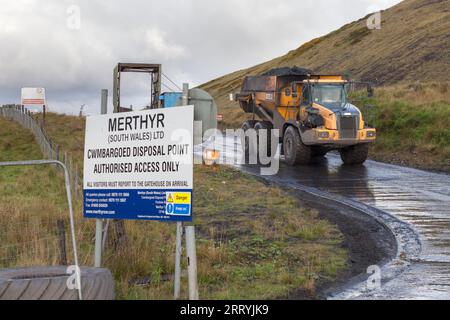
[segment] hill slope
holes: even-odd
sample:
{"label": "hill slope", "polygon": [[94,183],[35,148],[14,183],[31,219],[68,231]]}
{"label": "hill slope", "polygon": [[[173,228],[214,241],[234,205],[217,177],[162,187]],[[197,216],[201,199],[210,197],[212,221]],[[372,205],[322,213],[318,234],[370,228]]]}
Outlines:
{"label": "hill slope", "polygon": [[201,87],[213,95],[223,111],[229,111],[227,121],[230,125],[240,117],[234,109],[235,104],[227,101],[228,93],[239,90],[243,76],[259,74],[274,67],[289,66],[295,65],[310,68],[317,72],[348,74],[352,79],[367,80],[377,80],[379,85],[392,85],[400,82],[409,83],[419,81],[445,81],[449,79],[450,69],[450,0],[405,0],[399,4],[382,12],[382,30],[369,30],[366,25],[367,17],[346,25],[330,34],[317,38],[282,56],[250,68],[238,71],[206,83]]}
{"label": "hill slope", "polygon": [[447,124],[450,120],[450,11],[450,0],[406,0],[382,13],[382,30],[369,30],[366,25],[367,17],[346,25],[338,30],[309,42],[283,56],[255,66],[226,75],[201,86],[215,97],[220,113],[224,114],[223,127],[239,127],[248,116],[239,107],[237,103],[229,101],[228,96],[230,92],[239,92],[244,76],[260,74],[272,68],[295,65],[308,68],[320,73],[333,73],[348,74],[352,79],[378,81],[378,86],[384,87],[376,90],[376,98],[367,100],[359,95],[354,103],[362,108],[367,103],[376,107],[370,116],[374,125],[379,129],[379,135],[371,154],[373,159],[428,169],[435,169],[450,172],[450,129]]}

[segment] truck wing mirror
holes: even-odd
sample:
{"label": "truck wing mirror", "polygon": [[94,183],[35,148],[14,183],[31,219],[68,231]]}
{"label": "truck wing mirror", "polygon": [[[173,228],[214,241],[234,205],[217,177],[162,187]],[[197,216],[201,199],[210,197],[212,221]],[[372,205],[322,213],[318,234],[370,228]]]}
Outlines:
{"label": "truck wing mirror", "polygon": [[[291,96],[291,90],[288,88],[286,88],[285,91],[285,96],[287,97]],[[292,95],[294,95],[294,92],[292,92]]]}
{"label": "truck wing mirror", "polygon": [[295,98],[299,97],[298,96],[296,85],[293,83],[291,86],[292,97]]}

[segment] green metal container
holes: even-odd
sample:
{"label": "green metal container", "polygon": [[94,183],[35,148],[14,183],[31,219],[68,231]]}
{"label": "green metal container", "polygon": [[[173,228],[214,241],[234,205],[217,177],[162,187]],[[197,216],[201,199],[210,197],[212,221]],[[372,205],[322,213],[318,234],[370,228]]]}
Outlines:
{"label": "green metal container", "polygon": [[[206,131],[212,129],[217,129],[217,106],[212,96],[207,92],[201,89],[197,88],[189,89],[189,105],[194,105],[194,121],[202,121],[202,140],[204,141],[210,137],[206,134],[205,136]],[[182,97],[179,97],[177,100],[176,106],[182,106]],[[194,142],[197,143],[201,142],[198,137],[195,137]]]}

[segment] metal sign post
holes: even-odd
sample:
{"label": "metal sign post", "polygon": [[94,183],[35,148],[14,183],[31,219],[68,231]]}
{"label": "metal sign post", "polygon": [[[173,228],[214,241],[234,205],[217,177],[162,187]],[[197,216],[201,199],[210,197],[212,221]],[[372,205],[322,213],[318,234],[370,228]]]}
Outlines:
{"label": "metal sign post", "polygon": [[[186,227],[186,247],[188,262],[188,273],[189,295],[189,299],[194,300],[198,300],[197,275],[196,246],[195,248],[195,230],[193,226]],[[176,233],[176,241],[174,287],[174,299],[180,299],[181,274],[181,266],[182,244],[183,226],[182,222],[177,222]],[[189,84],[183,83],[182,101],[182,105],[189,105]]]}
{"label": "metal sign post", "polygon": [[192,300],[197,300],[199,299],[197,279],[197,260],[196,256],[195,233],[195,226],[188,226],[184,229],[186,229],[186,247],[188,266],[188,277],[189,299]]}
{"label": "metal sign post", "polygon": [[181,275],[181,266],[182,244],[182,239],[183,227],[181,222],[177,222],[176,227],[176,242],[175,263],[174,285],[174,299],[179,299],[180,297]]}
{"label": "metal sign post", "polygon": [[[103,227],[103,223],[102,219],[96,219],[96,224],[95,245],[95,249],[94,266],[97,268],[101,267],[102,251],[102,245]],[[106,114],[107,112],[107,104],[108,90],[106,89],[102,89],[101,92],[101,114]]]}
{"label": "metal sign post", "polygon": [[[174,287],[174,299],[179,299],[180,295],[181,277],[181,266],[182,244],[182,240],[183,226],[182,222],[177,222],[176,231],[176,241],[175,264]],[[189,102],[189,83],[183,83],[182,100],[182,105],[186,106]]]}

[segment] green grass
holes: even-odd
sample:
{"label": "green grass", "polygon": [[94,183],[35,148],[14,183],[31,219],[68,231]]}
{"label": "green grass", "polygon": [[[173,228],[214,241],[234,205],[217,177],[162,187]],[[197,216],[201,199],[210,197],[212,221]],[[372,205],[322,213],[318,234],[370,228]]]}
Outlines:
{"label": "green grass", "polygon": [[[55,169],[48,166],[36,166],[34,167],[0,167],[0,267],[7,267],[17,265],[31,265],[38,264],[45,260],[49,263],[56,263],[57,240],[56,235],[56,219],[67,218],[67,206],[62,179],[58,177]],[[0,161],[8,161],[41,159],[42,155],[31,133],[25,130],[21,130],[17,124],[11,121],[7,121],[0,118]]]}
{"label": "green grass", "polygon": [[[82,167],[84,143],[84,139],[85,117],[67,116],[63,114],[47,113],[46,116],[46,131],[54,142],[60,146],[61,150],[68,151],[74,162],[77,166]],[[41,119],[42,114],[38,114],[34,117]]]}
{"label": "green grass", "polygon": [[[201,299],[267,299],[287,296],[289,292],[307,292],[313,296],[318,283],[334,279],[340,270],[346,268],[347,251],[341,248],[342,235],[337,228],[326,221],[319,219],[316,211],[306,208],[303,204],[280,189],[263,183],[257,179],[230,168],[196,166],[194,170],[194,223],[196,227],[199,289]],[[56,219],[68,219],[62,176],[54,167],[0,168],[0,241],[1,267],[57,264],[58,249],[56,231]],[[114,223],[110,229],[110,236],[103,259],[104,265],[112,271],[115,279],[118,299],[172,299],[173,288],[175,225],[167,223],[126,221],[125,226],[128,239],[122,248],[114,249]],[[32,135],[17,124],[0,118],[0,161],[41,158],[41,154]],[[47,118],[48,133],[64,148],[68,148],[77,162],[81,163],[83,132],[83,118],[49,114]],[[82,199],[76,199],[74,204],[80,260],[83,265],[92,265],[95,225],[93,220],[82,219]],[[182,297],[187,299],[187,279],[185,275],[182,279]],[[185,260],[182,267],[186,269]]]}
{"label": "green grass", "polygon": [[354,97],[357,105],[369,105],[374,106],[369,115],[373,125],[377,128],[378,134],[377,140],[372,149],[371,156],[380,160],[398,162],[423,168],[450,171],[450,90],[447,83],[435,84],[404,86],[381,88],[376,91],[376,97],[369,99],[365,97],[363,93],[358,94]]}

